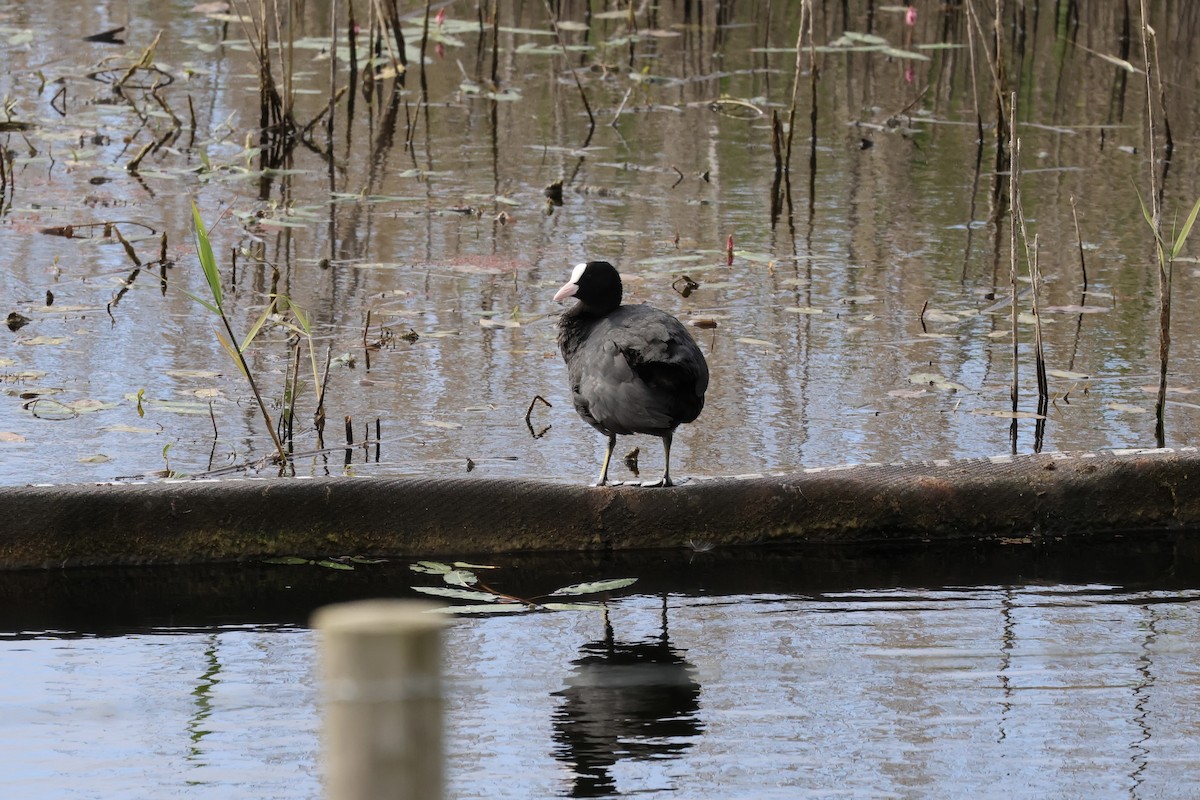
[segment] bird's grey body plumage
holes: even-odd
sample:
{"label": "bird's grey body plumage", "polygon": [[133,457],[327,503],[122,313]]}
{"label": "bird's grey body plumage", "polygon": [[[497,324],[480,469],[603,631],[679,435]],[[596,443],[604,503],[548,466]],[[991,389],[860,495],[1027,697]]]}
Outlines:
{"label": "bird's grey body plumage", "polygon": [[646,434],[660,437],[664,445],[664,474],[656,485],[671,486],[669,461],[673,434],[678,425],[694,421],[702,411],[710,375],[703,354],[685,327],[672,315],[647,305],[621,305],[622,285],[613,265],[600,261],[577,265],[569,282],[554,295],[558,301],[574,296],[580,301],[560,317],[557,340],[568,370],[573,405],[581,417],[609,439],[598,484],[604,486],[617,435]]}

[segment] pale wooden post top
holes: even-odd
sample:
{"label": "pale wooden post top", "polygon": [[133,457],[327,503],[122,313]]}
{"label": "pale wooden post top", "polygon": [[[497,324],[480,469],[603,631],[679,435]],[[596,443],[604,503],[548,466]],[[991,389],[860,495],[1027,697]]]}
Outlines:
{"label": "pale wooden post top", "polygon": [[430,611],[439,607],[436,603],[414,600],[388,599],[374,599],[334,604],[317,609],[311,618],[312,627],[322,632],[357,634],[386,634],[401,631],[414,632],[439,630],[447,626],[446,617]]}

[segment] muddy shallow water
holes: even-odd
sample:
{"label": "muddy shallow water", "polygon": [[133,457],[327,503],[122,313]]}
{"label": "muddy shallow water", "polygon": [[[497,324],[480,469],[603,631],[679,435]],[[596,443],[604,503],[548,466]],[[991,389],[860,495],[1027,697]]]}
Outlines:
{"label": "muddy shallow water", "polygon": [[[1028,547],[823,548],[738,554],[723,552],[587,559],[548,557],[500,559],[493,580],[503,590],[528,596],[584,578],[638,574],[642,580],[609,604],[609,615],[579,611],[461,619],[446,633],[447,795],[454,798],[603,797],[1014,797],[1190,797],[1199,763],[1195,630],[1200,584],[1193,544],[1167,537]],[[255,565],[13,574],[6,584],[0,626],[0,756],[9,790],[23,797],[199,796],[305,798],[321,796],[314,641],[303,620],[315,605],[362,596],[403,595],[428,579],[399,564],[376,564],[345,572],[312,567]]]}
{"label": "muddy shallow water", "polygon": [[[186,295],[208,292],[191,243],[189,201],[196,200],[211,229],[237,336],[246,333],[274,291],[288,295],[311,321],[317,373],[303,347],[296,381],[291,331],[270,321],[246,351],[274,418],[295,401],[294,452],[314,451],[315,385],[328,357],[325,445],[342,444],[347,416],[357,443],[379,430],[381,447],[295,458],[297,474],[486,474],[591,481],[604,443],[571,410],[554,338],[552,294],[578,260],[606,257],[624,270],[629,301],[651,301],[691,323],[713,371],[705,414],[676,437],[675,474],[738,474],[861,461],[990,455],[1011,451],[1008,386],[1012,372],[1008,311],[1008,215],[995,204],[991,123],[977,148],[966,17],[923,2],[911,29],[900,12],[858,2],[817,14],[816,172],[809,173],[809,71],[801,75],[790,206],[773,218],[770,112],[790,105],[798,4],[704,6],[665,4],[629,38],[626,19],[563,4],[565,61],[538,3],[502,8],[495,33],[499,99],[487,99],[494,32],[479,33],[474,5],[447,3],[427,51],[428,108],[418,113],[420,16],[404,20],[411,74],[400,95],[385,80],[367,102],[360,82],[337,104],[330,159],[323,127],[266,173],[258,139],[258,73],[242,25],[196,13],[188,3],[132,3],[85,15],[58,3],[8,5],[0,14],[6,69],[0,87],[22,129],[0,133],[14,168],[0,219],[0,309],[32,320],[0,339],[0,483],[109,479],[172,472],[189,475],[262,460],[273,448],[245,382],[215,337],[213,316]],[[1030,10],[1006,66],[1020,95],[1023,207],[1041,250],[1043,324],[1052,400],[1040,443],[1032,420],[1018,421],[1016,451],[1154,445],[1158,288],[1135,186],[1146,195],[1143,83],[1121,66],[1122,4],[1089,3],[1079,19]],[[1197,87],[1188,66],[1197,15],[1191,5],[1151,4],[1175,24],[1158,24],[1175,151],[1164,182],[1167,217],[1186,215],[1197,185]],[[1198,270],[1188,259],[1178,264],[1167,445],[1196,444],[1200,330],[1191,306]],[[314,2],[292,20],[296,118],[307,123],[329,102],[328,6]],[[1031,324],[1021,317],[1021,411],[1036,411]],[[155,262],[165,232],[170,269],[135,265],[100,223],[115,222],[142,263]],[[987,59],[979,49],[975,68],[985,123],[994,119]],[[862,51],[841,35],[870,29],[901,52]],[[657,440],[634,440],[641,469],[653,475],[662,465]],[[162,33],[144,69],[115,97],[112,86]],[[1089,280],[1084,294],[1070,200],[1075,199]],[[569,66],[574,66],[598,121],[592,137]],[[123,24],[122,45],[81,40]],[[343,20],[336,83],[348,86]],[[545,186],[563,180],[563,205],[547,205]],[[679,290],[684,274],[700,285],[685,297]]]}

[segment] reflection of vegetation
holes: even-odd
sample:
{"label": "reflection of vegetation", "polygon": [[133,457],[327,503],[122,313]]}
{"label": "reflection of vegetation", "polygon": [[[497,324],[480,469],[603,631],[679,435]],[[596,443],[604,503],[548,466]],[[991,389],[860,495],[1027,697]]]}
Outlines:
{"label": "reflection of vegetation", "polygon": [[197,761],[201,766],[205,765],[202,759],[204,754],[203,739],[212,732],[205,726],[212,713],[212,692],[215,686],[219,684],[222,666],[217,654],[218,638],[217,634],[209,634],[204,654],[206,663],[204,671],[191,693],[194,699],[194,710],[187,722],[187,732],[190,743],[186,757],[187,761]]}
{"label": "reflection of vegetation", "polygon": [[425,594],[452,599],[476,601],[471,605],[448,606],[444,610],[450,613],[513,613],[534,610],[593,610],[604,609],[599,603],[544,602],[544,597],[567,597],[600,594],[627,587],[636,582],[637,578],[622,578],[574,584],[560,588],[546,595],[533,598],[522,598],[501,592],[482,582],[473,570],[497,568],[492,566],[458,562],[452,564],[430,561],[421,561],[409,566],[415,572],[441,576],[446,586],[413,586],[414,590]]}

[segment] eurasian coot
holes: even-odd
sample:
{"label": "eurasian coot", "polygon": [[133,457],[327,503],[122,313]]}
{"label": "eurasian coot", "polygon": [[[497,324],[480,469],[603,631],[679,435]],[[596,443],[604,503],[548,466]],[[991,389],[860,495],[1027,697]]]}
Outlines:
{"label": "eurasian coot", "polygon": [[706,361],[691,335],[675,317],[648,305],[622,305],[622,285],[617,270],[607,261],[593,261],[576,265],[568,282],[553,295],[556,302],[573,296],[579,302],[560,317],[557,340],[568,369],[573,403],[580,417],[609,438],[598,485],[605,485],[617,435],[648,434],[662,438],[664,446],[664,472],[661,480],[649,486],[671,486],[669,462],[672,437],[677,425],[695,420],[702,410],[709,377]]}

